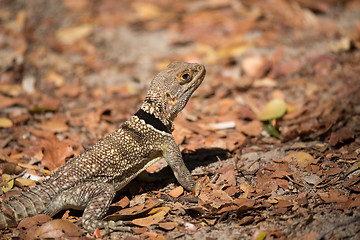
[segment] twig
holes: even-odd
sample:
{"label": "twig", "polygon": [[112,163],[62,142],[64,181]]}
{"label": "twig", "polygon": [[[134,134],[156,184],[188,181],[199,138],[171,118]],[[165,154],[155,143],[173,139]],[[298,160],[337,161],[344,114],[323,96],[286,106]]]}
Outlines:
{"label": "twig", "polygon": [[10,178],[5,181],[0,185],[5,185],[3,184],[7,183],[12,180],[22,176],[25,174],[28,169],[26,169],[21,172],[21,173]]}
{"label": "twig", "polygon": [[297,182],[291,178],[289,178],[291,177],[286,175],[285,177],[290,181],[294,183],[303,187],[305,187],[305,185],[301,183]]}

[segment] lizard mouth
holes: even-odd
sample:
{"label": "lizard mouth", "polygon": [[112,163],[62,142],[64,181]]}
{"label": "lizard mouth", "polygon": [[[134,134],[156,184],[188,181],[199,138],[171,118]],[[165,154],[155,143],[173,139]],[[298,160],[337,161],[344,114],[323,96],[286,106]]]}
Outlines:
{"label": "lizard mouth", "polygon": [[206,71],[204,66],[202,65],[198,65],[196,68],[197,72],[195,76],[194,77],[193,81],[191,81],[189,86],[187,90],[196,90],[196,89],[202,82],[204,78]]}

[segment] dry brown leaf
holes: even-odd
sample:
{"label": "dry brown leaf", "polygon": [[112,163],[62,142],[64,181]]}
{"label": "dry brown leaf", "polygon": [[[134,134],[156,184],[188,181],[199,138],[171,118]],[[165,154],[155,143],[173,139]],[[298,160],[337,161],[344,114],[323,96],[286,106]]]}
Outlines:
{"label": "dry brown leaf", "polygon": [[337,202],[341,203],[342,202],[346,202],[348,199],[349,198],[344,195],[342,195],[340,191],[334,189],[330,189],[328,193],[320,195],[321,199],[325,201],[327,203]]}
{"label": "dry brown leaf", "polygon": [[[222,173],[219,177],[217,181],[217,184],[219,184],[223,181],[225,180],[226,182],[226,186],[236,186],[236,181],[235,170],[233,166],[229,167],[231,168],[226,169],[226,171]],[[221,172],[221,169],[220,169],[216,172]]]}
{"label": "dry brown leaf", "polygon": [[291,201],[283,200],[278,200],[278,204],[277,202],[276,207],[280,208],[284,208],[288,207],[293,206],[293,203]]}
{"label": "dry brown leaf", "polygon": [[178,224],[175,222],[161,222],[160,224],[159,222],[159,227],[169,231],[175,229],[173,228],[177,227]]}
{"label": "dry brown leaf", "polygon": [[58,238],[62,237],[65,233],[70,232],[81,232],[81,230],[78,226],[71,222],[66,220],[60,219],[56,219],[42,225],[36,230],[35,235],[36,237],[41,239],[48,238]]}
{"label": "dry brown leaf", "polygon": [[242,67],[244,71],[249,77],[258,78],[263,77],[270,65],[266,58],[260,55],[253,55],[245,57],[241,64]]}
{"label": "dry brown leaf", "polygon": [[269,177],[274,178],[283,178],[283,177],[291,175],[289,172],[281,170],[277,170]]}
{"label": "dry brown leaf", "polygon": [[16,104],[16,100],[13,98],[8,97],[1,95],[0,96],[0,109],[3,108],[9,107]]}
{"label": "dry brown leaf", "polygon": [[119,207],[123,208],[127,207],[130,203],[130,201],[128,197],[126,196],[124,196],[121,200],[111,205],[112,206],[121,206]]}
{"label": "dry brown leaf", "polygon": [[68,131],[69,128],[65,122],[66,121],[56,120],[52,120],[45,122],[39,125],[40,128],[47,131],[55,132],[59,133],[60,132],[64,132]]}
{"label": "dry brown leaf", "polygon": [[240,131],[249,136],[259,136],[261,132],[263,129],[263,124],[258,120],[254,120],[249,123],[242,126]]}
{"label": "dry brown leaf", "polygon": [[330,141],[329,141],[331,146],[334,146],[340,143],[344,143],[344,142],[349,140],[353,140],[355,136],[355,134],[353,130],[347,127],[344,127],[339,130],[335,132],[332,132],[330,137]]}
{"label": "dry brown leaf", "polygon": [[199,204],[205,206],[205,205],[209,205],[214,208],[217,209],[224,205],[232,202],[233,200],[227,193],[221,190],[212,190],[208,188],[204,191],[201,192],[198,198],[199,198]]}
{"label": "dry brown leaf", "polygon": [[127,217],[141,215],[149,211],[159,205],[160,205],[161,201],[157,199],[152,198],[145,200],[145,203],[128,208],[122,209],[116,213],[108,216],[105,219],[106,221],[113,220],[115,221],[124,218],[122,217]]}
{"label": "dry brown leaf", "polygon": [[147,216],[149,217],[140,218],[132,220],[131,222],[136,225],[144,227],[147,227],[158,223],[164,219],[164,217],[159,217]]}
{"label": "dry brown leaf", "polygon": [[169,195],[172,197],[176,198],[180,196],[182,193],[183,195],[184,190],[182,186],[179,186],[175,188],[168,192],[168,196]]}
{"label": "dry brown leaf", "polygon": [[42,159],[41,162],[43,166],[48,168],[49,169],[54,169],[64,164],[65,163],[65,159],[73,155],[74,153],[72,146],[72,142],[68,140],[60,141],[58,141],[56,137],[54,135],[50,135],[48,138],[40,140],[40,144],[43,149],[44,149],[44,154]]}
{"label": "dry brown leaf", "polygon": [[140,237],[144,239],[155,240],[157,240],[157,238],[159,234],[158,234],[155,232],[145,232],[140,235]]}
{"label": "dry brown leaf", "polygon": [[248,184],[244,182],[243,181],[240,185],[240,189],[244,192],[244,198],[246,198],[250,195],[248,194],[255,191],[255,189]]}

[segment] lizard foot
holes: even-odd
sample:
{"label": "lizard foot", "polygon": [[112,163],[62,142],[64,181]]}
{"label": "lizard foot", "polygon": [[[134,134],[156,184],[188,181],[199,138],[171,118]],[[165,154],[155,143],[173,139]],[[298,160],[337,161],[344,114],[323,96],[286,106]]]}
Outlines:
{"label": "lizard foot", "polygon": [[108,227],[113,230],[123,231],[126,232],[130,232],[132,231],[130,227],[129,226],[125,226],[124,222],[120,220],[116,222],[114,221],[109,221],[108,223]]}

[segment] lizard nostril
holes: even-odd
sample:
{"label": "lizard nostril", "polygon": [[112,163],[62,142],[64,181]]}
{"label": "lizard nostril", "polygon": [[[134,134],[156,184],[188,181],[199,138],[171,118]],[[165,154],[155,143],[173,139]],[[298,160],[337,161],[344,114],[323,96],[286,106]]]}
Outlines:
{"label": "lizard nostril", "polygon": [[200,72],[203,68],[203,66],[199,65],[197,67],[198,72],[199,70]]}

